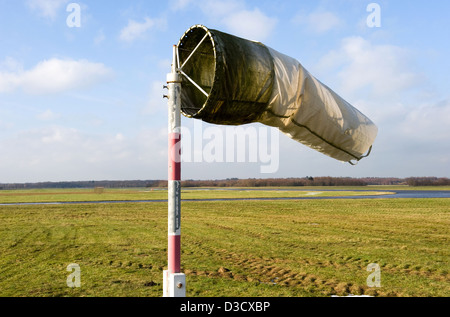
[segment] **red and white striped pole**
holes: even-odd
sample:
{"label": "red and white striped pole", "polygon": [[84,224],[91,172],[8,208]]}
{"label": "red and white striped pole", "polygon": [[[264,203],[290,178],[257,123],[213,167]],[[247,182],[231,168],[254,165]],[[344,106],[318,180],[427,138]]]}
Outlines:
{"label": "red and white striped pole", "polygon": [[185,275],[180,272],[180,257],[181,251],[180,247],[181,227],[181,149],[181,116],[180,112],[181,106],[181,78],[177,68],[177,46],[174,45],[173,50],[172,72],[167,75],[167,81],[169,92],[168,99],[168,134],[168,201],[168,270],[164,271],[164,297],[185,297],[186,292],[185,281]]}

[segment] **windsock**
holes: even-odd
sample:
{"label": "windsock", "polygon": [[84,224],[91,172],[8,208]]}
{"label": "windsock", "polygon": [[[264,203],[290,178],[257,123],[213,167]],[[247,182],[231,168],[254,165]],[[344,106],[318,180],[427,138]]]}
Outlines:
{"label": "windsock", "polygon": [[340,161],[354,163],[369,155],[378,132],[376,125],[366,116],[309,73],[296,59],[285,55],[259,42],[248,40],[199,25],[195,25],[185,32],[178,44],[178,69],[182,76],[181,111],[184,116],[202,120],[209,123],[224,125],[241,125],[257,122],[277,128],[292,139],[333,158]]}

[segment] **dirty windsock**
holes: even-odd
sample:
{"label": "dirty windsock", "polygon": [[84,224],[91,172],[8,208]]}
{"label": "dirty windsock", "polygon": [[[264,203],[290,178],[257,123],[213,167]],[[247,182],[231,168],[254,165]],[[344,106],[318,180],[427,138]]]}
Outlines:
{"label": "dirty windsock", "polygon": [[376,125],[367,117],[310,74],[297,60],[280,53],[261,43],[244,39],[199,25],[195,25],[185,32],[178,44],[178,68],[182,76],[182,85],[181,110],[185,116],[202,120],[209,123],[227,125],[239,125],[257,122],[277,128],[293,139],[335,159],[351,163],[360,160],[369,154],[378,131]]}

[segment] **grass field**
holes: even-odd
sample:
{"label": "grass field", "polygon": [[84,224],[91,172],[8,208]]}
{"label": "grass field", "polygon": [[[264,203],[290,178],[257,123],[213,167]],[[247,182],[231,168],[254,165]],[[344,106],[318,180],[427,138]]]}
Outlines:
{"label": "grass field", "polygon": [[[94,190],[80,189],[43,189],[41,190],[12,190],[0,191],[0,203],[22,203],[45,202],[78,202],[101,201],[125,201],[148,200],[167,200],[167,190],[163,189],[106,189],[99,193]],[[222,189],[191,189],[187,188],[182,191],[182,199],[216,199],[239,198],[304,197],[314,196],[318,197],[341,196],[380,195],[388,194],[392,192],[379,190],[373,191],[357,191],[348,188],[336,189],[336,191],[325,191],[321,192],[322,189],[311,189],[293,190],[277,188],[261,190],[249,188],[239,188],[231,190]]]}
{"label": "grass field", "polygon": [[[450,199],[409,199],[339,200],[318,200],[195,202],[183,202],[182,207],[182,269],[187,279],[187,296],[323,296],[357,294],[377,296],[450,296],[449,250],[450,234]],[[86,204],[70,205],[0,206],[0,296],[139,296],[160,297],[162,293],[162,272],[167,264],[167,203],[148,203]],[[75,199],[90,196],[109,195],[113,193],[94,194],[81,191],[77,192],[50,191],[28,192],[35,201],[39,197],[47,199]],[[79,264],[81,271],[81,288],[69,288],[66,283],[69,273],[66,269],[71,262]],[[367,265],[377,263],[381,269],[381,287],[369,287],[366,280],[371,273],[367,271]],[[0,192],[7,195],[0,196],[0,202],[28,200],[30,196],[22,192]],[[190,195],[200,198],[215,195],[248,195],[248,191],[227,192],[195,191]],[[123,191],[123,195],[130,198],[140,194]],[[156,192],[165,199],[167,192]],[[271,194],[282,195],[275,190]]]}

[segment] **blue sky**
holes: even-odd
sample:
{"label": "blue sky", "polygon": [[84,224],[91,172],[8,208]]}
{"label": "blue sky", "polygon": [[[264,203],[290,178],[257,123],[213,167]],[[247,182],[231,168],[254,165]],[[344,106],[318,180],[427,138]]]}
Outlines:
{"label": "blue sky", "polygon": [[[355,166],[336,161],[291,140],[283,134],[277,134],[278,169],[270,174],[261,173],[261,162],[184,162],[182,179],[201,179],[322,176],[385,177],[431,176],[450,177],[450,50],[448,36],[450,3],[446,1],[374,1],[352,0],[296,1],[175,0],[169,1],[132,1],[0,0],[0,182],[17,182],[144,179],[165,179],[167,175],[167,109],[162,87],[170,67],[172,47],[190,26],[199,24],[250,39],[260,41],[276,50],[299,60],[310,72],[373,120],[380,130],[372,154]],[[67,7],[71,2],[80,6],[80,27],[69,27]],[[380,27],[369,27],[367,6],[375,2],[380,8]],[[195,120],[182,118],[182,125],[193,130]],[[203,129],[212,128],[204,123]]]}

